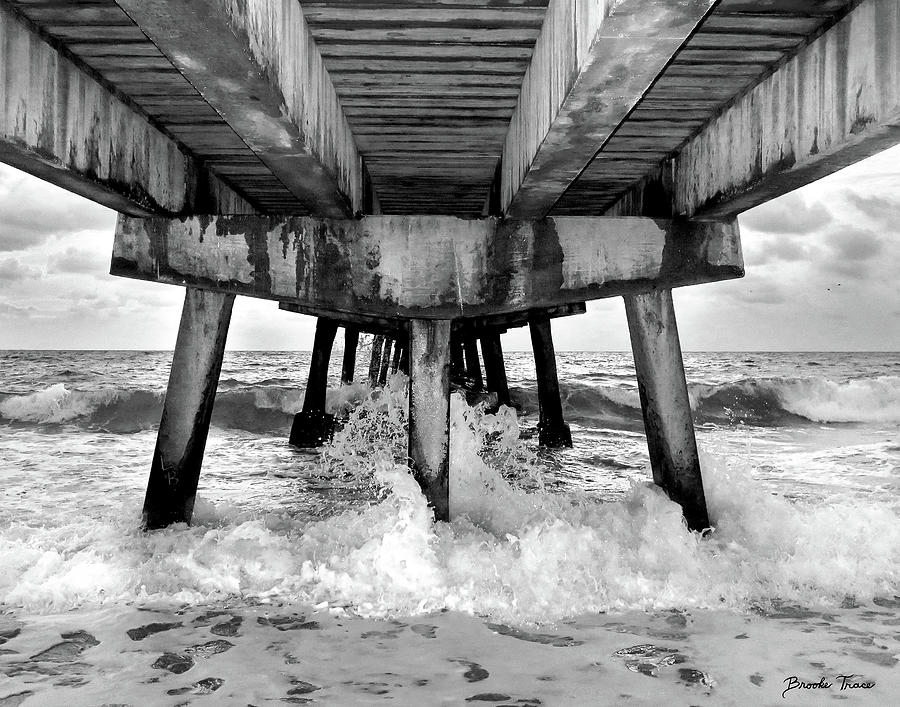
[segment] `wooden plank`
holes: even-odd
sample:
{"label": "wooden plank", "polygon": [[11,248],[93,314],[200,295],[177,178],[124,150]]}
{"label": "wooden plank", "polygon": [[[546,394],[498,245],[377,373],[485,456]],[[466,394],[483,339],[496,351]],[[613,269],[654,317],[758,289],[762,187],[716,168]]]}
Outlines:
{"label": "wooden plank", "polygon": [[316,42],[322,44],[330,42],[346,43],[359,42],[372,42],[420,44],[460,43],[493,45],[506,43],[527,46],[533,44],[539,33],[537,28],[519,28],[511,29],[479,28],[407,27],[400,25],[391,30],[388,36],[382,28],[353,27],[341,28],[315,27],[314,36]]}
{"label": "wooden plank", "polygon": [[378,316],[449,318],[527,310],[647,290],[739,277],[743,273],[737,222],[688,224],[643,218],[599,219],[556,218],[536,222],[442,217],[373,216],[350,220],[239,216],[180,219],[120,219],[116,230],[112,274]]}
{"label": "wooden plank", "polygon": [[623,0],[602,13],[594,4],[585,4],[551,1],[505,142],[501,166],[501,203],[504,213],[521,218],[537,218],[546,215],[652,84],[678,49],[714,5],[714,0],[688,0],[676,3],[647,0]]}
{"label": "wooden plank", "polygon": [[501,44],[494,45],[458,43],[448,41],[438,44],[394,44],[387,41],[365,42],[357,40],[345,43],[333,42],[323,42],[317,38],[317,43],[327,63],[334,59],[366,58],[377,57],[383,59],[432,60],[444,59],[463,60],[515,60],[527,62],[531,55],[531,45]]}
{"label": "wooden plank", "polygon": [[900,5],[892,0],[865,0],[847,16],[741,98],[686,145],[676,159],[676,200],[678,213],[697,218],[731,216],[797,188],[900,142]]}
{"label": "wooden plank", "polygon": [[[246,143],[310,212],[340,217],[354,213],[360,207],[362,178],[358,152],[330,78],[308,30],[299,5],[295,0],[260,0],[251,4],[237,0],[198,0],[188,5],[172,0],[116,0],[129,15]],[[256,100],[248,104],[247,96],[254,96]]]}
{"label": "wooden plank", "polygon": [[314,33],[323,27],[366,27],[393,33],[397,27],[436,27],[448,30],[456,28],[540,28],[544,14],[544,7],[502,8],[480,7],[476,4],[463,8],[456,7],[446,8],[437,7],[419,8],[407,5],[393,10],[380,6],[374,9],[369,2],[350,7],[333,4],[325,4],[310,6],[307,2],[304,6],[304,14]]}

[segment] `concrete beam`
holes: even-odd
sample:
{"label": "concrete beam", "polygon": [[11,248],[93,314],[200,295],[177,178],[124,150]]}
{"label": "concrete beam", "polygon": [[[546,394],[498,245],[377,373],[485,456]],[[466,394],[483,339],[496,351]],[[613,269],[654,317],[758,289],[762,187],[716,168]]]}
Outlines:
{"label": "concrete beam", "polygon": [[354,220],[317,219],[308,217],[221,216],[180,219],[118,219],[111,270],[116,275],[290,302],[300,305],[386,317],[447,319],[545,308],[580,301],[740,277],[743,272],[738,222],[696,224],[645,218],[556,218],[533,222],[492,219],[467,220],[450,217],[416,216],[372,216]]}
{"label": "concrete beam", "polygon": [[865,0],[843,19],[737,101],[685,146],[675,161],[675,207],[678,214],[699,218],[728,218],[813,181],[900,142],[900,4],[893,0]]}
{"label": "concrete beam", "polygon": [[198,166],[172,140],[150,124],[145,118],[66,58],[37,34],[4,5],[0,5],[0,160],[24,171],[111,208],[130,215],[173,214],[192,212],[198,184]]}
{"label": "concrete beam", "polygon": [[502,156],[500,196],[503,213],[514,218],[539,218],[546,216],[561,195],[566,191],[660,74],[674,54],[714,5],[717,0],[623,0],[613,3],[596,0],[551,0],[506,138]]}
{"label": "concrete beam", "polygon": [[299,3],[295,0],[195,0],[189,4],[172,0],[116,0],[118,4],[281,181],[313,214],[333,217],[352,216],[362,205],[362,167],[356,145],[329,75],[308,28]]}

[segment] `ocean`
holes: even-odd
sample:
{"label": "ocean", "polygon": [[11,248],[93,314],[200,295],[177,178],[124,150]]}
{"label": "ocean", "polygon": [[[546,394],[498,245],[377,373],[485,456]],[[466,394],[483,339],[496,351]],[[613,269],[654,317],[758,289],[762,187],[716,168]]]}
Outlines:
{"label": "ocean", "polygon": [[[349,705],[673,705],[824,704],[835,698],[876,705],[895,703],[900,685],[900,361],[896,353],[686,353],[685,361],[713,530],[689,533],[676,506],[652,485],[630,353],[558,352],[564,411],[575,441],[572,450],[537,449],[537,397],[530,353],[507,353],[507,368],[515,405],[491,415],[480,396],[452,396],[451,523],[435,525],[405,466],[406,380],[396,374],[384,389],[339,385],[340,351],[335,350],[327,405],[344,421],[331,444],[318,451],[297,451],[286,444],[292,416],[301,407],[310,354],[301,352],[228,352],[223,366],[193,524],[146,534],[137,528],[172,352],[5,351],[0,360],[0,705],[255,705],[293,703]],[[357,369],[368,369],[365,336]]]}

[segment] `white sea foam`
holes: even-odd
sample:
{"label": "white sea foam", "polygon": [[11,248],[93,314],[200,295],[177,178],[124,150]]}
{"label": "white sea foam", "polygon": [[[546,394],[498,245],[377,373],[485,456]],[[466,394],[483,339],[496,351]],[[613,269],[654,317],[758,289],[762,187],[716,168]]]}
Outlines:
{"label": "white sea foam", "polygon": [[603,503],[580,493],[554,494],[541,488],[541,461],[519,442],[515,416],[509,409],[496,417],[467,407],[458,395],[452,402],[451,503],[454,523],[433,525],[424,499],[406,468],[404,380],[399,376],[385,390],[372,393],[357,408],[322,459],[322,474],[347,475],[381,489],[371,503],[311,523],[285,513],[239,511],[200,502],[195,525],[146,534],[136,531],[137,504],[103,517],[50,515],[41,527],[11,523],[0,528],[0,602],[36,610],[62,610],[85,604],[139,601],[199,603],[239,597],[350,605],[363,614],[379,616],[454,609],[508,621],[545,621],[609,609],[693,607],[741,607],[778,598],[808,603],[839,603],[847,594],[863,598],[900,591],[900,523],[896,507],[857,502],[814,506],[788,502],[759,488],[742,465],[705,456],[704,475],[715,532],[705,539],[685,529],[679,508],[652,485],[637,483],[623,501]]}

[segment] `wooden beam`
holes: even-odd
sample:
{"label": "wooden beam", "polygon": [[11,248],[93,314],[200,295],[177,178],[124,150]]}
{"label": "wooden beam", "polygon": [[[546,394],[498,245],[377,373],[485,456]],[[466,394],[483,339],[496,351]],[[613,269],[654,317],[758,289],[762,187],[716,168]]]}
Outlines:
{"label": "wooden beam", "polygon": [[301,305],[385,317],[449,319],[542,308],[624,294],[739,277],[743,274],[738,223],[688,223],[646,218],[555,218],[535,222],[424,216],[373,216],[352,220],[236,216],[177,219],[149,219],[119,218],[110,272],[117,275],[291,302]]}
{"label": "wooden beam", "polygon": [[712,8],[717,0],[621,0],[615,3],[551,0],[505,141],[501,163],[501,201],[504,214],[517,218],[539,218],[545,216],[646,92],[693,30]]}
{"label": "wooden beam", "polygon": [[900,5],[894,0],[864,0],[852,12],[738,100],[684,147],[675,160],[675,212],[695,218],[728,218],[820,178],[900,142]]}
{"label": "wooden beam", "polygon": [[450,521],[449,472],[449,415],[450,409],[449,386],[449,358],[450,322],[446,320],[423,320],[415,319],[410,322],[409,433],[408,454],[415,477],[434,512],[435,520]]}
{"label": "wooden beam", "polygon": [[198,166],[175,142],[150,124],[145,118],[61,54],[2,4],[0,8],[0,160],[22,170],[111,208],[131,215],[176,214],[191,212],[198,181]]}
{"label": "wooden beam", "polygon": [[327,70],[309,31],[299,3],[294,0],[195,0],[188,4],[171,0],[117,0],[117,2],[281,182],[314,214],[333,217],[349,216],[360,209],[362,193],[361,165],[355,142]]}

